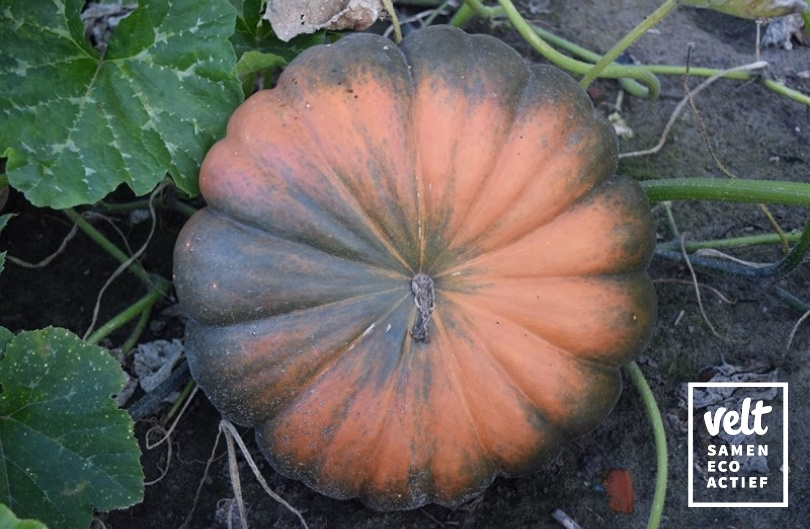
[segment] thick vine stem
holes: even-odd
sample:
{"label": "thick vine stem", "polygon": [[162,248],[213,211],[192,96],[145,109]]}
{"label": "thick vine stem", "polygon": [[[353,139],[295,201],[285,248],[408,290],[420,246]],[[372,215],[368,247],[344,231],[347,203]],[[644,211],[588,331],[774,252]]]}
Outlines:
{"label": "thick vine stem", "polygon": [[677,179],[650,180],[639,182],[651,202],[659,202],[677,200],[708,200],[753,203],[768,203],[790,205],[810,206],[810,183],[787,182],[785,181],[701,178],[681,178]]}
{"label": "thick vine stem", "polygon": [[168,291],[168,282],[161,279],[153,279],[152,283],[157,286],[156,287],[129,307],[108,321],[89,336],[85,341],[92,344],[98,344],[102,339],[134,318],[139,316],[145,311],[150,310],[153,305],[164,297]]}
{"label": "thick vine stem", "polygon": [[[498,0],[505,15],[521,36],[537,51],[557,66],[576,74],[585,74],[593,69],[593,65],[569,57],[557,51],[541,38],[531,25],[527,23],[515,7],[511,0]],[[640,87],[643,92],[632,94],[641,97],[656,98],[660,90],[660,83],[654,75],[642,67],[611,64],[598,73],[602,77],[618,79],[623,78],[634,78],[646,86]]]}
{"label": "thick vine stem", "polygon": [[[751,266],[736,262],[711,257],[697,256],[690,256],[689,260],[691,264],[708,270],[712,270],[728,274],[757,279],[769,279],[782,277],[790,273],[803,263],[810,251],[810,221],[809,219],[799,240],[786,256],[778,262],[763,266]],[[680,252],[659,248],[654,252],[658,256],[677,261],[682,262],[687,258]]]}
{"label": "thick vine stem", "polygon": [[[747,247],[759,245],[778,244],[782,241],[781,237],[777,234],[768,233],[764,234],[722,239],[685,242],[684,247],[687,252],[693,252],[706,249],[733,248]],[[680,241],[676,242],[658,243],[657,248],[665,250],[679,250],[681,246]],[[785,234],[785,238],[788,243],[797,243],[800,239],[803,232],[793,232]]]}
{"label": "thick vine stem", "polygon": [[653,430],[656,452],[657,472],[654,496],[648,525],[648,529],[657,529],[660,524],[666,493],[668,474],[668,459],[666,437],[663,423],[655,397],[642,372],[636,362],[631,362],[624,367],[627,374],[641,395],[642,402]]}
{"label": "thick vine stem", "polygon": [[[687,67],[678,65],[654,65],[622,66],[611,62],[617,57],[604,59],[610,55],[618,55],[645,31],[673,9],[673,2],[667,1],[653,14],[623,39],[604,57],[537,26],[528,24],[516,10],[510,12],[509,20],[534,49],[556,65],[573,73],[587,75],[581,82],[584,86],[587,77],[596,76],[618,79],[623,88],[632,95],[647,98],[656,97],[658,89],[658,82],[654,75],[684,75]],[[501,2],[502,5],[492,7],[484,6],[480,0],[466,0],[450,20],[449,24],[457,27],[464,26],[474,15],[488,20],[498,16],[508,16],[504,4],[512,2]],[[757,79],[771,91],[805,105],[810,105],[810,96],[786,86],[776,81],[760,77],[750,72],[738,71],[730,71],[722,74],[724,79],[748,80]],[[718,74],[722,70],[711,68],[689,67],[690,76],[710,77]],[[554,50],[548,43],[567,51],[585,61],[598,63],[593,65],[570,58]],[[606,63],[602,72],[595,71],[599,63]],[[531,38],[529,30],[537,35]],[[591,83],[594,79],[588,79],[587,84]],[[642,29],[641,33],[633,34]]]}
{"label": "thick vine stem", "polygon": [[605,68],[609,65],[624,51],[634,42],[650,29],[653,27],[678,6],[677,0],[667,0],[649,16],[621,39],[590,69],[579,83],[585,90],[596,79]]}
{"label": "thick vine stem", "polygon": [[121,349],[125,355],[130,351],[135,348],[139,340],[150,320],[150,318],[152,313],[151,306],[142,311],[135,327],[126,340],[121,346]]}
{"label": "thick vine stem", "polygon": [[[651,202],[678,200],[708,200],[753,203],[769,203],[810,206],[810,184],[792,182],[736,179],[732,180],[699,178],[643,181],[641,185]],[[759,267],[755,267],[731,261],[711,257],[693,256],[689,258],[691,263],[704,269],[756,279],[781,277],[793,271],[802,263],[810,252],[810,219],[795,245],[783,259],[773,264]],[[668,249],[661,245],[655,252],[657,256],[681,262],[685,260],[685,256],[680,252]]]}
{"label": "thick vine stem", "polygon": [[[86,234],[106,251],[121,263],[128,262],[130,258],[94,227],[78,213],[72,209],[66,209],[62,211]],[[155,286],[152,276],[143,268],[139,262],[133,260],[128,267],[128,269],[151,289]]]}

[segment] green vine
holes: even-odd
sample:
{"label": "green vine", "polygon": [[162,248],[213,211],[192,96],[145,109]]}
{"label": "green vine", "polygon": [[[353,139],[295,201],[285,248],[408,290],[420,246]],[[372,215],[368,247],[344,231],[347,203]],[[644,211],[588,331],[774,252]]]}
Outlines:
{"label": "green vine", "polygon": [[135,327],[126,340],[121,346],[121,349],[125,354],[135,348],[142,334],[149,322],[150,317],[152,313],[152,305],[149,306],[141,312],[140,317]]}
{"label": "green vine", "polygon": [[810,206],[810,183],[801,183],[781,181],[759,180],[698,178],[644,180],[641,185],[651,202],[659,202],[677,200],[700,200],[757,203],[771,203],[789,205]]}
{"label": "green vine", "polygon": [[[652,27],[677,6],[677,0],[667,0],[652,14],[621,40],[604,56],[569,41],[544,29],[526,22],[509,0],[499,0],[500,6],[486,7],[478,0],[466,0],[448,23],[460,28],[475,16],[488,20],[505,16],[526,41],[539,53],[555,65],[572,73],[584,75],[581,84],[587,87],[597,77],[616,78],[628,93],[637,97],[650,98],[656,97],[659,90],[659,84],[655,75],[685,75],[688,67],[675,65],[652,65],[622,66],[612,62],[643,33]],[[771,79],[747,71],[734,71],[723,73],[722,78],[740,80],[757,80],[768,89],[802,104],[810,106],[810,96]],[[702,67],[689,67],[689,76],[710,77],[718,74],[722,70]],[[578,61],[556,51],[551,45],[555,46],[593,64]]]}
{"label": "green vine", "polygon": [[656,453],[656,482],[650,517],[648,524],[648,529],[655,529],[659,527],[665,500],[668,475],[668,458],[666,438],[663,423],[655,397],[639,367],[636,362],[631,362],[624,367],[629,377],[639,392],[644,407],[653,430]]}
{"label": "green vine", "polygon": [[139,316],[144,312],[150,310],[153,305],[164,297],[168,291],[168,283],[164,283],[161,287],[156,288],[151,291],[122,312],[112,318],[90,335],[85,341],[91,344],[97,344],[104,338],[133,319]]}
{"label": "green vine", "polygon": [[124,344],[125,352],[134,346],[148,321],[148,317],[153,306],[167,295],[170,285],[168,281],[161,277],[149,274],[137,260],[131,258],[94,227],[77,212],[70,208],[63,211],[65,215],[69,218],[86,234],[101,247],[120,262],[127,265],[127,269],[142,281],[149,291],[147,294],[120,313],[112,318],[85,339],[88,343],[97,344],[104,338],[136,317],[140,317],[138,324]]}
{"label": "green vine", "polygon": [[677,0],[667,0],[648,17],[628,33],[623,36],[586,74],[580,82],[580,84],[585,90],[597,76],[634,42],[676,8],[678,4]]}
{"label": "green vine", "polygon": [[[783,277],[797,268],[805,259],[810,251],[810,220],[808,220],[804,230],[796,244],[784,258],[773,264],[761,266],[752,266],[733,261],[718,258],[701,256],[689,256],[690,263],[705,269],[756,279],[775,278]],[[685,261],[685,256],[680,252],[666,249],[658,248],[655,255],[678,261]]]}
{"label": "green vine", "polygon": [[[480,0],[467,0],[449,23],[453,25],[462,25],[474,14],[487,18],[504,15],[523,38],[539,53],[555,65],[574,74],[584,75],[593,68],[592,64],[577,60],[561,53],[548,44],[520,14],[511,0],[499,0],[500,8],[489,8],[481,4]],[[610,64],[601,72],[600,77],[619,79],[626,78],[635,79],[642,84],[633,95],[652,98],[657,97],[661,86],[658,80],[652,73],[641,67]]]}
{"label": "green vine", "polygon": [[[688,252],[693,252],[706,249],[731,248],[747,247],[760,245],[779,244],[782,242],[782,238],[777,234],[772,234],[764,234],[731,238],[718,240],[696,241],[685,241],[683,245],[684,249]],[[657,249],[679,251],[682,247],[680,241],[658,243]],[[803,232],[785,233],[785,240],[789,243],[795,243],[799,241]]]}
{"label": "green vine", "polygon": [[[71,220],[86,234],[94,241],[117,260],[122,263],[130,262],[130,257],[122,251],[78,213],[74,210],[69,208],[62,211]],[[150,289],[154,286],[152,277],[142,266],[137,260],[133,260],[128,264],[128,269]]]}

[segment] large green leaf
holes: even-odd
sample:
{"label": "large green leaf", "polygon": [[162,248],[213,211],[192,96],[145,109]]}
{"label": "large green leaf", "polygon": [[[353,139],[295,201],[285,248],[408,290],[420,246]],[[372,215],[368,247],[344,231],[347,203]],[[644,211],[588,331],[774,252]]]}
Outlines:
{"label": "large green leaf", "polygon": [[84,0],[5,0],[0,8],[0,149],[8,158],[7,171],[10,184],[22,192],[36,205],[63,208],[97,201],[124,182],[138,194],[148,193],[169,173],[179,187],[191,194],[196,194],[199,164],[210,145],[221,136],[228,118],[243,96],[235,74],[236,56],[228,39],[234,31],[236,11],[228,0],[153,0],[142,4],[116,27],[103,58],[84,38],[84,28],[79,16]]}
{"label": "large green leaf", "polygon": [[19,520],[14,514],[6,505],[0,503],[0,529],[47,529],[45,525],[35,520]]}
{"label": "large green leaf", "polygon": [[124,378],[121,368],[103,348],[87,344],[67,330],[50,328],[22,333],[7,341],[8,331],[1,332],[6,352],[0,364],[0,501],[5,503],[19,516],[38,519],[53,528],[86,528],[91,523],[93,508],[103,511],[129,506],[142,500],[144,476],[139,461],[140,452],[133,435],[133,423],[126,412],[118,409],[110,397],[124,386]]}

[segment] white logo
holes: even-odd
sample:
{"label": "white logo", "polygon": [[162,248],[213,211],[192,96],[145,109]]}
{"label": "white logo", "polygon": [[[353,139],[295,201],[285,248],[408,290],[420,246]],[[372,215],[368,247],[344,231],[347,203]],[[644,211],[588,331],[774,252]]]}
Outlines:
{"label": "white logo", "polygon": [[[709,382],[688,384],[689,484],[688,499],[690,507],[787,507],[788,491],[788,402],[787,383],[765,382]],[[707,410],[696,416],[695,393],[702,392],[705,397],[707,391],[714,391],[725,399],[717,401],[711,406],[701,405]],[[772,394],[763,398],[741,397],[737,390],[755,392],[758,387],[760,397],[765,389]],[[782,413],[773,413],[778,400],[773,400],[780,390]],[[781,463],[772,457],[781,455]]]}
{"label": "white logo", "polygon": [[[720,431],[720,422],[723,418],[723,429],[726,434],[735,435],[742,433],[747,436],[752,434],[763,435],[767,432],[768,428],[761,425],[762,414],[772,412],[772,406],[763,406],[763,401],[758,400],[753,413],[754,417],[754,424],[753,428],[749,426],[751,398],[748,397],[743,400],[742,410],[741,414],[734,411],[728,411],[724,406],[716,410],[713,419],[711,412],[708,411],[704,414],[704,418],[709,434],[714,437],[718,435]],[[736,423],[741,423],[740,427],[736,427]]]}

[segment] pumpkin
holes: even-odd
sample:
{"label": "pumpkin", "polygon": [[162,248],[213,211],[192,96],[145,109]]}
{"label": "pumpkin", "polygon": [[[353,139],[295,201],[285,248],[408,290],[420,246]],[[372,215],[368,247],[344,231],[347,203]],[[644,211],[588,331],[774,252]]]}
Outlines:
{"label": "pumpkin", "polygon": [[360,499],[375,510],[412,509],[431,502],[453,507],[481,493],[498,476],[517,476],[538,470],[568,440],[592,430],[613,408],[621,389],[619,367],[634,358],[650,336],[656,307],[654,291],[646,271],[655,242],[649,203],[636,182],[615,176],[617,144],[611,126],[597,115],[585,93],[562,71],[543,65],[528,66],[513,49],[496,39],[446,27],[432,27],[412,33],[399,46],[377,35],[357,34],[303,52],[282,73],[275,88],[254,93],[231,116],[226,135],[206,154],[199,181],[206,204],[183,228],[175,249],[175,285],[187,315],[186,350],[193,377],[226,419],[255,429],[257,441],[273,468],[331,497]]}

